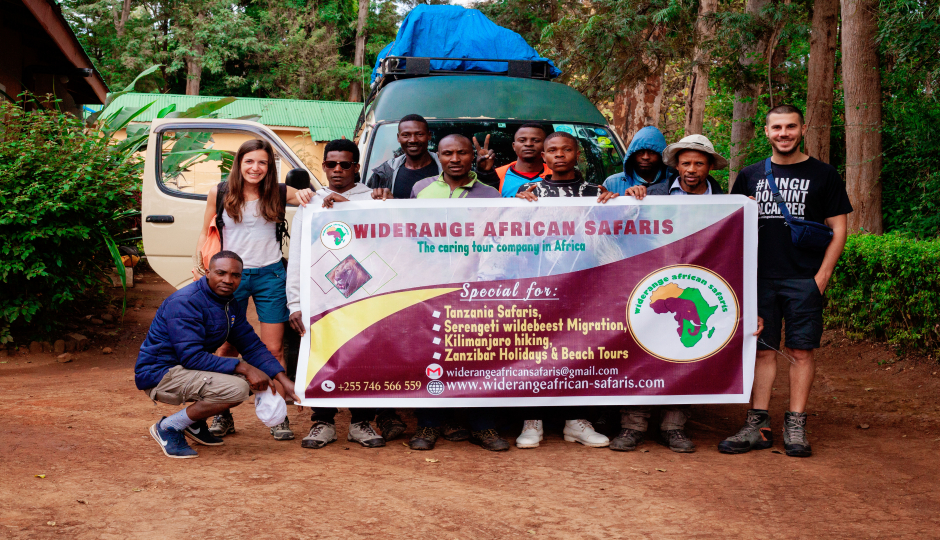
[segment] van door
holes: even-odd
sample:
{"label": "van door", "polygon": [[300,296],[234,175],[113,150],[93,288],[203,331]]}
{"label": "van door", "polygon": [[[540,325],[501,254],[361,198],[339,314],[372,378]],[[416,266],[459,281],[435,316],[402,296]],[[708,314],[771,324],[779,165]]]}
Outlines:
{"label": "van door", "polygon": [[[275,161],[280,182],[284,183],[287,172],[294,168],[309,170],[291,149],[270,129],[259,123],[241,120],[203,119],[162,119],[153,121],[147,147],[142,190],[143,244],[149,264],[161,277],[179,289],[192,281],[193,256],[203,223],[208,191],[225,178],[233,165],[235,154],[240,145],[249,139],[263,139],[269,142],[276,152]],[[287,218],[290,225],[295,208],[287,206]],[[317,190],[321,185],[311,172],[312,187]]]}

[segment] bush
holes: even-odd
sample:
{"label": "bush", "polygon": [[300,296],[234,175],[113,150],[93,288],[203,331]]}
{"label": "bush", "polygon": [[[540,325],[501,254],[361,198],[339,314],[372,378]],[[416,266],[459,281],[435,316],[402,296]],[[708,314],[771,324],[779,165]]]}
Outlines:
{"label": "bush", "polygon": [[886,340],[901,354],[924,353],[935,358],[940,350],[940,328],[936,316],[940,309],[940,239],[920,240],[897,233],[888,233],[883,236],[865,235],[852,235],[848,239],[844,253],[836,268],[827,292],[828,304],[825,314],[826,324],[843,328],[851,338]]}
{"label": "bush", "polygon": [[111,139],[98,130],[86,130],[79,118],[54,110],[25,111],[8,101],[0,104],[0,249],[0,341],[8,341],[13,336],[48,333],[78,301],[96,298],[103,293],[103,277],[115,264],[109,245],[113,248],[113,239],[126,228],[127,216],[136,212],[135,194],[140,191],[134,160],[112,150]]}

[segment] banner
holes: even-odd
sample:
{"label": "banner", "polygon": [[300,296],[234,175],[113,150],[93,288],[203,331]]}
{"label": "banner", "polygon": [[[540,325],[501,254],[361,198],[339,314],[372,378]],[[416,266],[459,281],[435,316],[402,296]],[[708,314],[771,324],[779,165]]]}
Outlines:
{"label": "banner", "polygon": [[300,260],[302,313],[309,328],[302,342],[296,381],[303,405],[355,407],[441,407],[642,404],[743,403],[749,401],[755,359],[757,206],[744,196],[723,196],[649,197],[640,202],[624,196],[602,206],[593,199],[542,199],[535,203],[512,199],[430,200],[342,203],[329,210],[309,207],[304,214]]}

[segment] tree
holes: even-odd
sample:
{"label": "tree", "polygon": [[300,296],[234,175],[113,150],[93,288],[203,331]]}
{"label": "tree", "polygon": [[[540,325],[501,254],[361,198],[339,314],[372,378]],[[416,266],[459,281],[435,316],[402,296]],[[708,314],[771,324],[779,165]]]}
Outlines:
{"label": "tree", "polygon": [[709,64],[710,60],[707,49],[708,43],[714,36],[714,22],[712,18],[718,6],[718,0],[700,0],[698,16],[696,23],[696,38],[698,43],[695,49],[692,72],[689,83],[686,106],[684,131],[686,135],[702,133],[704,121],[705,103],[708,93]]}
{"label": "tree", "polygon": [[838,38],[839,0],[815,0],[814,4],[810,45],[810,54],[807,79],[813,83],[807,86],[806,115],[807,130],[805,140],[805,153],[824,162],[829,162],[830,141],[834,94],[836,50]]}
{"label": "tree", "polygon": [[876,18],[878,4],[876,0],[842,0],[842,43],[843,81],[846,115],[846,167],[845,171],[847,191],[855,211],[849,215],[848,225],[850,232],[864,231],[876,234],[882,234],[882,190],[881,179],[882,151],[881,128],[882,106],[880,66],[875,42],[878,30]]}
{"label": "tree", "polygon": [[[369,0],[359,0],[357,28],[356,33],[356,45],[353,65],[358,68],[362,68],[364,65],[366,49],[366,28],[369,12]],[[348,101],[355,102],[359,102],[363,100],[361,79],[357,78],[350,84],[350,93]]]}
{"label": "tree", "polygon": [[744,167],[747,156],[748,145],[754,136],[755,127],[753,121],[757,111],[759,83],[752,69],[764,56],[770,32],[768,26],[761,21],[761,14],[770,4],[770,0],[747,0],[745,12],[751,20],[751,41],[745,45],[738,61],[742,69],[742,77],[734,96],[730,149],[729,188],[733,185],[736,175]]}

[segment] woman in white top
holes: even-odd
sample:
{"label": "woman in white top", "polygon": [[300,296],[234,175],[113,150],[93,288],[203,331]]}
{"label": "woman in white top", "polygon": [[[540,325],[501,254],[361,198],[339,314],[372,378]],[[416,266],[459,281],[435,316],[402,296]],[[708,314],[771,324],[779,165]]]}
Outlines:
{"label": "woman in white top", "polygon": [[[285,366],[283,351],[284,324],[289,318],[286,294],[286,271],[282,261],[281,239],[286,228],[285,203],[305,205],[314,195],[311,189],[299,190],[279,184],[272,145],[265,141],[256,139],[244,142],[238,150],[228,180],[213,187],[209,192],[203,226],[198,245],[203,246],[217,206],[218,197],[222,196],[222,210],[216,221],[222,240],[222,249],[235,252],[242,258],[244,265],[241,283],[234,296],[243,315],[246,311],[249,296],[253,299],[261,326],[260,338],[274,357]],[[235,431],[230,413],[226,416],[217,416],[209,430],[219,437]],[[278,440],[294,439],[286,420],[283,424],[270,430]],[[227,342],[218,352],[219,356],[234,357],[239,353]]]}

